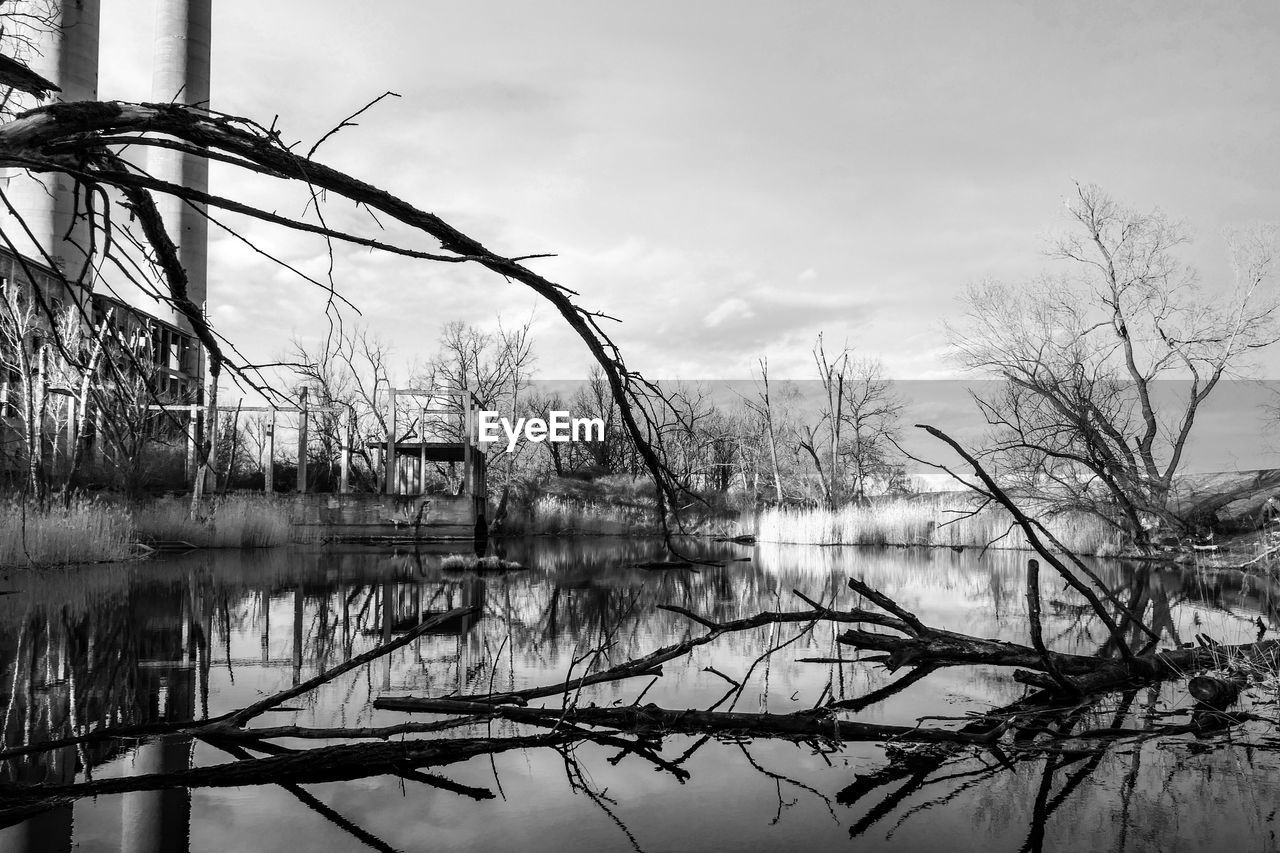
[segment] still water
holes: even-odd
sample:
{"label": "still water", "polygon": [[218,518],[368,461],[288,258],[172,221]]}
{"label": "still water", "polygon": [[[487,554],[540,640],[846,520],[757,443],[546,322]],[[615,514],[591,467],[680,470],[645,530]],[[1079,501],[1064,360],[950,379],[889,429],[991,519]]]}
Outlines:
{"label": "still water", "polygon": [[[1265,726],[1241,744],[1209,749],[1191,737],[1121,742],[1101,752],[1056,754],[1011,762],[999,752],[963,748],[912,759],[874,742],[823,746],[762,738],[666,736],[659,753],[679,774],[609,744],[511,750],[431,770],[456,785],[406,773],[299,786],[193,787],[71,798],[33,813],[10,797],[13,783],[58,783],[172,772],[236,761],[235,755],[186,735],[72,746],[0,762],[0,851],[518,850],[522,851],[875,850],[1274,850],[1280,767]],[[496,575],[442,571],[440,555],[355,547],[197,553],[138,564],[34,573],[14,571],[0,578],[0,750],[68,735],[85,727],[203,719],[237,709],[324,671],[413,627],[432,613],[475,604],[479,616],[457,620],[254,721],[253,726],[357,727],[439,719],[373,709],[378,696],[482,693],[556,683],[592,664],[616,663],[704,632],[700,625],[656,605],[674,604],[715,620],[807,607],[792,591],[844,607],[857,604],[844,583],[853,574],[894,597],[928,624],[974,635],[1025,642],[1024,554],[688,544],[703,555],[736,560],[700,571],[648,571],[632,566],[660,555],[657,542],[605,539],[505,542],[502,554],[528,570]],[[729,678],[744,684],[733,710],[787,712],[865,695],[898,679],[872,664],[801,662],[801,658],[851,658],[828,625],[788,624],[730,634],[665,667],[661,679],[637,678],[583,690],[579,704],[624,705],[642,699],[666,708],[709,708],[725,695]],[[1224,642],[1249,642],[1278,616],[1270,583],[1102,562],[1095,568],[1119,595],[1142,606],[1168,646],[1204,633]],[[938,671],[847,718],[882,723],[959,727],[968,715],[1012,703],[1027,692],[1002,670],[955,666]],[[1092,653],[1106,637],[1070,594],[1045,577],[1046,637],[1059,650]],[[1180,684],[1114,697],[1098,725],[1133,724],[1187,704]],[[508,737],[534,731],[495,721],[442,735]],[[1265,685],[1255,689],[1255,713],[1276,715]],[[309,749],[324,743],[281,739],[276,745]]]}

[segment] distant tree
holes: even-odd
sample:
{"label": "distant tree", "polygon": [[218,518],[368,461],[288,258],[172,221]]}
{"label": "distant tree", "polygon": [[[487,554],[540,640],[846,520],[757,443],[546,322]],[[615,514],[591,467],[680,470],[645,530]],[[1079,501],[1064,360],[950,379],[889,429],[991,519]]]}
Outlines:
{"label": "distant tree", "polygon": [[571,443],[569,447],[571,455],[570,467],[575,469],[590,468],[599,473],[619,473],[631,470],[629,464],[630,437],[624,432],[620,412],[605,375],[598,367],[593,366],[586,383],[577,389],[571,399],[568,409],[576,417],[600,419],[604,424],[603,439],[592,438]]}
{"label": "distant tree", "polygon": [[[559,393],[533,391],[525,397],[525,408],[529,415],[549,421],[553,411],[570,411],[569,405]],[[545,450],[549,472],[558,477],[563,476],[571,463],[571,444],[547,441],[540,444]]]}
{"label": "distant tree", "polygon": [[866,500],[869,487],[876,479],[887,482],[901,405],[877,360],[859,358],[846,346],[832,356],[827,353],[821,333],[812,350],[821,390],[815,419],[799,425],[797,446],[811,462],[819,485],[822,503],[831,508],[837,507],[847,499]]}
{"label": "distant tree", "polygon": [[[1024,495],[1041,498],[1047,511],[1075,508],[1093,513],[1145,545],[1156,528],[1181,535],[1189,524],[1170,501],[1200,409],[1226,375],[1246,368],[1250,354],[1277,341],[1277,294],[1274,286],[1275,230],[1261,226],[1235,232],[1228,240],[1236,279],[1206,292],[1175,252],[1187,240],[1181,227],[1158,210],[1144,213],[1121,206],[1096,186],[1078,186],[1068,208],[1075,228],[1053,246],[1052,256],[1070,263],[1070,272],[1016,286],[993,282],[971,288],[965,296],[966,315],[949,333],[960,362],[971,370],[1005,380],[999,391],[976,398],[994,433],[988,455],[999,458],[1006,478],[1020,483]],[[1178,395],[1161,394],[1155,383],[1168,378],[1184,381]]]}
{"label": "distant tree", "polygon": [[[767,449],[769,472],[773,487],[773,501],[781,505],[785,499],[782,470],[778,448],[789,440],[792,427],[785,404],[781,406],[778,392],[770,386],[767,358],[759,358],[760,374],[755,394],[745,399],[745,405],[757,420]],[[789,387],[781,393],[783,398],[794,397],[794,387]]]}
{"label": "distant tree", "polygon": [[884,377],[884,368],[878,360],[858,359],[853,362],[843,390],[844,398],[841,416],[844,422],[843,443],[839,450],[843,471],[849,482],[852,497],[858,501],[865,501],[870,493],[889,490],[897,474],[894,462],[902,402],[893,389],[891,381]]}
{"label": "distant tree", "polygon": [[312,412],[308,420],[308,458],[332,485],[338,479],[337,466],[347,417],[352,420],[350,484],[357,490],[381,491],[381,473],[370,452],[369,444],[385,440],[387,391],[390,386],[389,368],[390,348],[364,326],[344,326],[337,328],[317,346],[309,347],[299,340],[293,340],[287,361],[293,365],[295,376],[308,391],[308,404]]}
{"label": "distant tree", "polygon": [[[500,320],[492,332],[455,320],[442,325],[437,354],[414,374],[411,380],[414,387],[435,392],[431,406],[446,411],[445,415],[431,415],[421,427],[422,433],[437,436],[437,440],[462,441],[464,431],[463,394],[472,393],[481,407],[513,421],[523,413],[524,395],[528,388],[536,360],[530,331],[533,319],[515,327],[504,326]],[[505,440],[488,445],[486,454],[488,463],[505,493],[517,468],[532,451],[519,443],[512,454],[507,454]],[[439,473],[448,480],[450,488],[456,488],[460,477],[454,466],[440,467]],[[417,423],[421,412],[410,412],[407,423]]]}

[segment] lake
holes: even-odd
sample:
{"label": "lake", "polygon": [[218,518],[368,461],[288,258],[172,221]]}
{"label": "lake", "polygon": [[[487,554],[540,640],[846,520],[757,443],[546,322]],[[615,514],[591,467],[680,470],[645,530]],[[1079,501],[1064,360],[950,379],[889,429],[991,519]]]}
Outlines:
{"label": "lake", "polygon": [[[0,762],[0,851],[516,850],[529,851],[981,850],[1274,850],[1280,767],[1269,725],[1220,747],[1190,736],[1113,741],[1106,749],[1015,754],[977,747],[810,743],[750,736],[666,735],[654,749],[660,763],[618,744],[591,741],[511,749],[423,771],[407,767],[332,782],[205,787],[196,774],[162,790],[129,790],[128,778],[236,762],[236,748],[180,734],[73,745]],[[658,605],[676,605],[715,621],[808,607],[792,590],[840,608],[858,604],[845,582],[854,575],[893,597],[929,625],[983,637],[1028,642],[1023,553],[685,543],[690,554],[734,561],[695,572],[636,568],[661,554],[660,542],[633,539],[581,538],[505,541],[499,551],[528,569],[498,575],[444,571],[440,554],[353,546],[195,553],[138,563],[38,572],[11,570],[0,581],[0,703],[5,751],[88,728],[198,720],[226,713],[324,672],[452,607],[480,608],[255,719],[251,726],[368,727],[441,720],[440,716],[376,710],[376,697],[492,693],[554,683],[704,633],[702,625]],[[847,627],[800,622],[728,634],[663,667],[663,674],[583,688],[578,705],[708,709],[734,690],[718,710],[786,713],[865,696],[906,676],[863,662],[834,638]],[[1249,642],[1278,616],[1271,582],[1100,561],[1093,566],[1118,597],[1142,606],[1167,647],[1207,635],[1221,642]],[[974,714],[1013,703],[1029,691],[1003,670],[971,666],[940,669],[862,709],[841,712],[852,721],[959,728]],[[1046,638],[1056,650],[1093,653],[1107,635],[1059,580],[1042,576]],[[1120,693],[1081,711],[1101,727],[1130,726],[1188,708],[1184,683]],[[31,805],[14,785],[86,781],[120,779],[122,791]],[[503,721],[484,721],[417,738],[517,737],[546,731]],[[1275,719],[1277,684],[1253,686],[1249,707]],[[323,746],[325,741],[281,738],[274,752]]]}

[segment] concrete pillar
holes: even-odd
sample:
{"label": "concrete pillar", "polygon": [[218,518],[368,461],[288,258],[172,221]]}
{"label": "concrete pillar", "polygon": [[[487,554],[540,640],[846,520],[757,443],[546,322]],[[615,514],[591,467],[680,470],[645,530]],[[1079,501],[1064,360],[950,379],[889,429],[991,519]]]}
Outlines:
{"label": "concrete pillar", "polygon": [[353,410],[349,407],[344,410],[342,425],[342,435],[339,493],[345,494],[350,492],[351,445],[353,440],[354,431],[353,422]]}
{"label": "concrete pillar", "polygon": [[274,493],[274,469],[275,447],[276,411],[273,406],[270,412],[270,419],[266,429],[264,476],[264,492],[269,495]]}
{"label": "concrete pillar", "polygon": [[[152,101],[174,102],[191,105],[207,105],[209,101],[211,17],[211,0],[164,0],[156,5]],[[207,292],[207,225],[202,206],[194,208],[186,201],[164,194],[156,194],[156,202],[170,236],[178,247],[180,260],[188,275],[188,295],[195,304],[204,309]],[[147,155],[147,168],[156,178],[203,192],[208,191],[208,162],[205,158],[161,148],[151,148]],[[163,317],[188,333],[192,332],[191,324],[171,307]]]}
{"label": "concrete pillar", "polygon": [[[30,176],[20,169],[5,170],[0,182],[9,201],[17,210],[31,235],[0,204],[0,227],[14,242],[19,252],[40,263],[47,263],[45,253],[73,280],[79,278],[85,266],[89,237],[88,220],[76,220],[77,205],[83,211],[84,198],[77,200],[73,180],[67,177],[50,175]],[[97,100],[100,0],[62,0],[53,29],[37,28],[29,34],[35,41],[34,49],[23,57],[35,71],[59,86],[63,91],[51,94],[46,103]]]}
{"label": "concrete pillar", "polygon": [[304,387],[299,390],[299,417],[297,435],[298,439],[297,462],[297,476],[296,491],[300,494],[307,492],[308,435],[308,420],[309,416],[308,397],[308,389]]}
{"label": "concrete pillar", "polygon": [[427,461],[426,444],[427,440],[426,433],[426,424],[427,410],[424,403],[420,408],[419,427],[418,431],[420,450],[418,464],[418,481],[416,493],[421,495],[426,493],[426,465]]}
{"label": "concrete pillar", "polygon": [[469,497],[474,495],[473,449],[471,443],[474,430],[472,420],[472,393],[469,386],[464,386],[462,393],[462,434],[461,438],[464,458],[463,463],[463,494]]}
{"label": "concrete pillar", "polygon": [[389,387],[387,403],[386,434],[384,464],[385,494],[392,495],[397,493],[397,474],[398,468],[396,446],[396,429],[397,388]]}

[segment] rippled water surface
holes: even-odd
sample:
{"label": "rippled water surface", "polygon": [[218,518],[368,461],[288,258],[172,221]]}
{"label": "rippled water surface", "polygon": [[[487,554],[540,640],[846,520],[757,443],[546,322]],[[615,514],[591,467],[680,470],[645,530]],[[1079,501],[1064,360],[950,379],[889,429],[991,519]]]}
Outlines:
{"label": "rippled water surface", "polygon": [[[234,710],[340,664],[438,613],[466,604],[480,607],[479,615],[449,624],[254,721],[252,726],[358,727],[437,718],[372,709],[378,696],[480,693],[546,684],[703,633],[703,627],[658,605],[677,605],[716,621],[806,606],[792,591],[848,608],[857,603],[844,584],[853,574],[894,597],[928,624],[974,635],[1027,642],[1023,554],[792,547],[688,546],[734,562],[700,571],[649,571],[631,566],[659,555],[657,542],[581,539],[509,542],[501,550],[528,570],[499,575],[443,572],[440,555],[358,548],[193,554],[135,565],[8,575],[0,580],[0,692],[5,750],[90,727],[201,719]],[[405,773],[297,786],[177,787],[50,802],[34,813],[0,797],[0,851],[508,850],[1234,850],[1273,849],[1280,767],[1264,729],[1245,745],[1208,748],[1191,737],[1117,743],[1106,751],[1061,752],[1012,762],[1001,751],[960,748],[910,757],[876,742],[829,745],[744,737],[665,736],[660,745],[664,768],[613,743],[515,749],[431,770],[450,782]],[[830,625],[785,624],[730,634],[664,666],[662,678],[635,678],[583,690],[579,704],[626,705],[642,699],[667,708],[709,708],[740,682],[734,710],[789,712],[868,694],[904,676],[867,663],[802,662],[801,658],[854,658]],[[1141,606],[1167,646],[1189,642],[1200,632],[1225,642],[1251,641],[1276,616],[1270,583],[1104,562],[1096,570],[1122,599]],[[181,734],[67,747],[0,763],[2,787],[179,772],[238,760],[222,748]],[[963,725],[967,715],[1012,703],[1028,691],[1005,672],[981,666],[941,669],[847,718],[895,724]],[[1091,653],[1105,641],[1101,628],[1053,578],[1045,576],[1046,635],[1055,649]],[[1088,712],[1106,724],[1127,725],[1185,706],[1180,685],[1116,695]],[[508,737],[537,731],[496,721],[443,735]],[[293,749],[324,745],[282,738],[276,745]]]}

